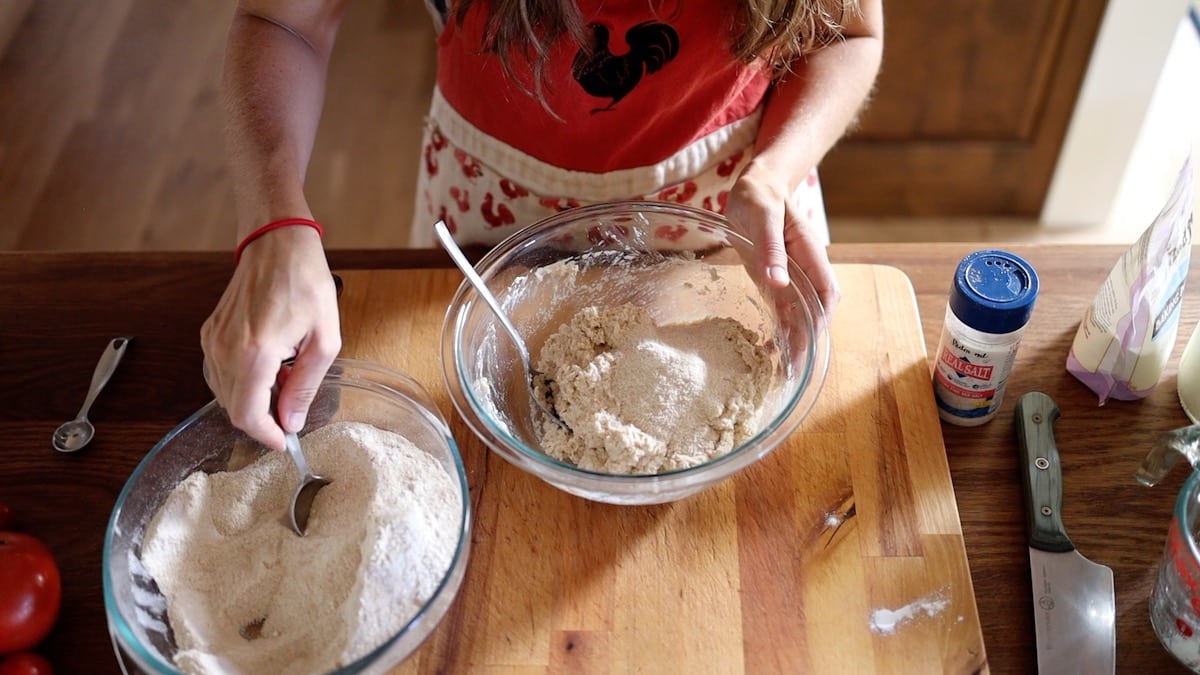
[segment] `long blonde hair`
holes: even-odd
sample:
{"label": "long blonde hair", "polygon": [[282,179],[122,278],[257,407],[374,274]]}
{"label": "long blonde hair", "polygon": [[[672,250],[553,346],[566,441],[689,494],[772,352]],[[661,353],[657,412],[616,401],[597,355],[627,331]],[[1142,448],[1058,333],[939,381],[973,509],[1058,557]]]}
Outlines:
{"label": "long blonde hair", "polygon": [[[747,64],[761,63],[772,76],[783,75],[794,60],[819,49],[841,38],[845,18],[859,12],[859,0],[731,0],[729,16],[713,17],[730,27],[729,49],[738,60]],[[452,9],[454,19],[461,24],[469,9],[480,1],[486,3],[487,16],[481,51],[499,57],[510,77],[519,82],[525,82],[513,67],[512,58],[520,59],[529,66],[532,81],[528,82],[539,95],[543,86],[542,77],[551,44],[564,35],[569,35],[583,47],[586,43],[583,19],[575,0],[454,0]]]}

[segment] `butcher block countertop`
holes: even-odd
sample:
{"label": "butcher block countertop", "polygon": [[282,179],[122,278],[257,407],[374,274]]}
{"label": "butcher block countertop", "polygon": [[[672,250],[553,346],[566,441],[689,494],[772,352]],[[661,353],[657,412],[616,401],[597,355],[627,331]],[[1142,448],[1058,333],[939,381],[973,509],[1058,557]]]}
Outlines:
{"label": "butcher block countertop", "polygon": [[[1029,260],[1041,278],[1041,292],[998,417],[983,427],[964,428],[938,423],[929,385],[929,358],[940,334],[949,284],[957,261],[980,246],[968,244],[833,245],[845,295],[832,327],[834,355],[821,399],[795,435],[747,472],[686,501],[649,507],[615,507],[571,497],[509,466],[471,436],[441,390],[436,351],[421,352],[405,343],[437,345],[442,307],[461,278],[436,251],[332,251],[331,264],[343,278],[344,355],[379,360],[406,370],[435,393],[461,447],[475,506],[472,556],[457,600],[439,629],[398,672],[876,672],[1027,673],[1036,671],[1028,560],[1012,423],[1013,404],[1025,391],[1045,391],[1063,412],[1055,428],[1064,467],[1064,524],[1081,553],[1116,573],[1118,672],[1184,672],[1158,644],[1147,618],[1147,601],[1183,468],[1153,489],[1136,484],[1132,474],[1157,434],[1187,423],[1174,394],[1175,368],[1187,336],[1200,317],[1200,263],[1194,257],[1177,344],[1158,389],[1146,400],[1097,406],[1096,397],[1062,367],[1078,321],[1124,246],[1003,246]],[[55,630],[41,648],[61,673],[120,672],[105,628],[99,553],[108,516],[126,477],[159,438],[211,398],[200,374],[199,326],[215,304],[233,267],[227,253],[2,253],[0,262],[0,499],[17,511],[19,528],[45,540],[57,556],[64,578],[63,610]],[[120,335],[134,336],[124,361],[90,413],[98,437],[73,456],[54,452],[48,440],[57,423],[75,416],[106,341]]]}
{"label": "butcher block countertop", "polygon": [[[844,264],[839,270],[846,305],[832,325],[832,359],[822,396],[805,422],[780,448],[742,474],[690,499],[650,508],[587,503],[497,460],[457,417],[452,429],[464,456],[476,514],[471,561],[456,609],[426,647],[405,665],[404,672],[514,667],[568,671],[737,672],[976,672],[985,662],[975,602],[932,391],[916,302],[907,278],[895,267]],[[342,355],[394,365],[425,384],[445,411],[453,411],[437,359],[441,319],[463,276],[452,270],[342,271]]]}

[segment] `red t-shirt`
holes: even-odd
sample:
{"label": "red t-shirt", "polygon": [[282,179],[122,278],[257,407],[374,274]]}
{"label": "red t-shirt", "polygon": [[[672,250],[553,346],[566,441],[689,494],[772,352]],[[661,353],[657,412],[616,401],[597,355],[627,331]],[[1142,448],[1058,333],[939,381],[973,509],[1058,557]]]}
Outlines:
{"label": "red t-shirt", "polygon": [[[498,58],[480,54],[485,4],[475,4],[459,28],[452,15],[439,38],[438,86],[447,102],[468,122],[486,134],[544,162],[566,169],[597,173],[657,164],[714,130],[749,116],[760,106],[770,81],[761,69],[740,64],[729,51],[729,28],[735,21],[729,0],[694,0],[655,11],[646,0],[579,0],[580,9],[596,47],[589,56],[567,35],[553,44],[544,74],[546,103],[559,119],[506,75]],[[520,57],[513,59],[514,70],[528,74]]]}

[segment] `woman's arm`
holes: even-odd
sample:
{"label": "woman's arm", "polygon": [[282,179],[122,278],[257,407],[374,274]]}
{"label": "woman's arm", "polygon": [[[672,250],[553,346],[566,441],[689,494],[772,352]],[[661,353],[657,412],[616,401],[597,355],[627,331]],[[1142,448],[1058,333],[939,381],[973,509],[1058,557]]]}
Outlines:
{"label": "woman's arm", "polygon": [[[227,288],[201,331],[206,378],[218,401],[225,407],[233,424],[270,447],[283,448],[283,429],[300,430],[316,390],[341,346],[335,290],[317,230],[302,226],[276,229],[247,244]],[[228,35],[221,93],[225,109],[229,165],[234,186],[238,239],[270,221],[286,217],[312,218],[302,189],[319,122],[328,63],[346,0],[243,0],[238,4]],[[271,410],[271,392],[277,381],[280,385],[277,409]],[[294,367],[282,372],[282,361],[295,356]]]}
{"label": "woman's arm", "polygon": [[736,182],[725,213],[749,233],[757,245],[762,272],[771,282],[783,287],[788,281],[785,257],[790,254],[811,279],[828,311],[832,311],[839,298],[836,280],[820,239],[810,229],[802,214],[792,213],[788,206],[791,195],[852,125],[871,92],[880,67],[883,36],[882,0],[861,0],[861,13],[846,23],[843,39],[795,61],[791,72],[774,85],[768,99],[755,148],[755,156]]}
{"label": "woman's arm", "polygon": [[303,181],[317,132],[324,95],[327,67],[346,0],[243,0],[238,3],[228,34],[221,90],[227,124],[226,129],[230,165],[236,197],[239,239],[260,225],[282,217],[312,217],[303,194]]}

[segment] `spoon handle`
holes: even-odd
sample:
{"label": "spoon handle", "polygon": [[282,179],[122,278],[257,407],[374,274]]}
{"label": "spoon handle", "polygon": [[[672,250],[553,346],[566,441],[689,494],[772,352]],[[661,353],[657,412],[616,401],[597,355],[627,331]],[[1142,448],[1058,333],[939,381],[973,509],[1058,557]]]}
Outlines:
{"label": "spoon handle", "polygon": [[303,453],[296,433],[285,433],[286,449],[300,472],[301,482],[306,481],[313,477]]}
{"label": "spoon handle", "polygon": [[459,248],[443,221],[439,220],[435,223],[434,228],[436,234],[443,247],[470,282],[482,299],[487,303],[498,320],[513,339],[523,363],[528,370],[531,360],[523,339],[485,283]]}
{"label": "spoon handle", "polygon": [[118,337],[110,341],[96,366],[86,398],[77,416],[78,420],[85,418],[96,398],[114,373],[124,354],[131,337]]}

